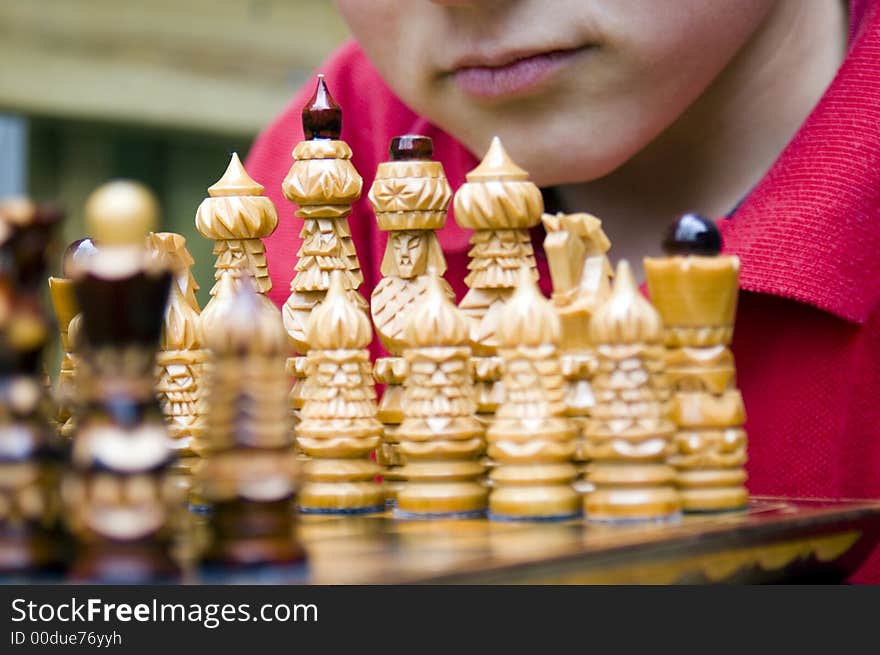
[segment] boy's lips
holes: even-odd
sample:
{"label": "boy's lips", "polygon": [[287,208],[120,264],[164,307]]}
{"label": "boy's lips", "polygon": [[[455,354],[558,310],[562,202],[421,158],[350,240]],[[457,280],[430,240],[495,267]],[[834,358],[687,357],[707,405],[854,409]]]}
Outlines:
{"label": "boy's lips", "polygon": [[532,90],[551,77],[578,56],[593,47],[590,45],[573,48],[552,50],[530,54],[480,59],[474,58],[462,60],[452,71],[451,75],[457,85],[467,94],[487,99],[499,98],[524,93]]}

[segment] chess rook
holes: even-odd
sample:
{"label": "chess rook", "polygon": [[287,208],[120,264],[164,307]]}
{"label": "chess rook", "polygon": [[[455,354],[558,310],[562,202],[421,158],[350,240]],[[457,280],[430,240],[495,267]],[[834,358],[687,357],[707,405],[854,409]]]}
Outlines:
{"label": "chess rook", "polygon": [[45,257],[55,227],[61,219],[61,213],[49,206],[39,206],[25,199],[11,199],[0,203],[0,303],[4,309],[0,318],[0,575],[20,573],[38,573],[61,568],[65,559],[65,542],[61,527],[58,492],[59,464],[62,458],[62,447],[49,422],[49,405],[43,378],[42,357],[51,329],[41,298],[46,264]]}
{"label": "chess rook", "polygon": [[86,225],[98,245],[96,252],[73,272],[75,292],[82,314],[81,361],[77,379],[83,399],[83,409],[74,434],[70,467],[62,488],[65,514],[77,543],[70,575],[77,580],[134,583],[176,578],[180,571],[170,555],[172,520],[184,501],[169,474],[174,458],[154,387],[155,359],[171,277],[146,251],[146,238],[157,222],[158,209],[154,196],[145,188],[133,182],[117,181],[98,188],[86,203]]}
{"label": "chess rook", "polygon": [[594,313],[588,326],[598,359],[598,370],[593,382],[596,401],[586,440],[588,459],[587,478],[594,488],[583,497],[587,519],[607,521],[658,520],[673,518],[681,512],[681,500],[675,486],[676,478],[675,469],[666,462],[673,449],[672,438],[675,427],[666,417],[666,409],[658,390],[663,370],[664,356],[662,324],[659,314],[640,293],[628,263],[624,260],[619,263],[610,297]]}
{"label": "chess rook", "polygon": [[667,347],[667,379],[671,393],[671,417],[678,427],[675,437],[676,451],[670,460],[676,467],[685,511],[714,511],[744,508],[749,497],[744,485],[747,441],[743,400],[735,382],[735,364],[730,348],[737,302],[739,263],[738,257],[720,255],[721,238],[716,226],[708,219],[688,214],[681,217],[671,228],[664,244],[668,257],[645,259],[645,268],[651,299],[663,318],[665,343]]}
{"label": "chess rook", "polygon": [[445,289],[436,276],[432,276],[428,290],[420,304],[411,313],[405,331],[406,348],[404,354],[407,368],[404,386],[403,410],[404,418],[396,432],[404,464],[400,473],[405,481],[397,495],[396,515],[405,518],[426,518],[450,516],[469,517],[482,516],[487,506],[488,490],[483,481],[486,466],[480,461],[485,449],[483,424],[474,417],[476,406],[470,365],[469,326],[467,318],[449,299]]}
{"label": "chess rook", "polygon": [[198,473],[198,489],[212,509],[209,519],[209,543],[202,557],[203,566],[229,568],[290,564],[304,560],[304,552],[296,536],[294,506],[298,472],[287,405],[287,388],[284,364],[287,348],[287,336],[278,312],[270,310],[252,286],[251,277],[246,271],[229,270],[223,273],[216,296],[216,320],[205,329],[204,337],[211,354],[211,368],[207,379],[206,400],[209,409],[201,452],[205,456]]}
{"label": "chess rook", "polygon": [[529,229],[539,223],[544,209],[542,196],[537,186],[528,180],[528,174],[509,158],[499,139],[495,137],[481,163],[467,175],[467,182],[460,187],[454,198],[455,221],[462,227],[475,230],[471,240],[469,273],[465,280],[469,290],[458,305],[469,319],[473,351],[478,413],[487,421],[503,399],[503,387],[501,383],[501,362],[497,354],[497,332],[501,308],[514,292],[519,268],[526,264],[537,278]]}
{"label": "chess rook", "polygon": [[367,315],[354,303],[344,285],[342,271],[336,269],[331,276],[331,285],[323,302],[311,314],[307,331],[309,349],[307,359],[310,392],[301,411],[301,420],[296,427],[298,446],[311,459],[303,464],[304,482],[298,501],[299,511],[307,513],[347,514],[384,511],[385,499],[382,487],[376,480],[381,468],[369,458],[381,442],[382,425],[376,417],[376,396],[367,348],[373,337]]}
{"label": "chess rook", "polygon": [[[302,111],[303,130],[306,138],[295,146],[292,154],[294,162],[282,184],[284,196],[299,207],[294,214],[304,222],[300,234],[302,244],[297,254],[296,273],[291,283],[291,293],[283,307],[284,324],[295,352],[302,356],[308,351],[307,327],[310,314],[320,304],[329,288],[331,272],[339,269],[343,275],[343,285],[361,311],[367,312],[367,303],[357,291],[363,280],[348,220],[352,205],[361,195],[363,181],[351,162],[352,152],[348,144],[340,140],[342,112],[329,93],[323,76],[319,76],[314,94]],[[288,372],[296,378],[290,396],[291,409],[295,416],[302,407],[307,393],[305,381],[305,360],[295,357],[288,361]]]}
{"label": "chess rook", "polygon": [[571,518],[581,514],[580,498],[571,485],[577,474],[573,461],[576,449],[577,426],[565,416],[565,382],[561,373],[557,349],[560,333],[559,319],[551,303],[542,296],[528,268],[524,266],[515,292],[501,312],[498,333],[499,351],[503,362],[505,398],[487,432],[488,453],[495,465],[489,476],[493,484],[489,500],[490,519],[506,520],[547,520]]}
{"label": "chess rook", "polygon": [[[384,466],[382,475],[391,500],[400,486],[399,467],[401,463],[395,432],[402,419],[402,402],[405,365],[402,355],[405,344],[404,329],[412,311],[427,292],[430,268],[442,276],[446,269],[446,262],[435,232],[444,227],[452,194],[441,163],[432,160],[433,144],[429,136],[407,135],[393,138],[390,147],[390,161],[379,164],[369,196],[380,230],[387,232],[387,243],[381,266],[382,278],[374,289],[371,298],[371,314],[379,339],[392,356],[377,359],[374,369],[376,381],[386,386],[378,410],[378,416],[384,426],[383,443],[377,451],[377,461]],[[440,278],[450,300],[454,300],[454,294],[446,282]]]}

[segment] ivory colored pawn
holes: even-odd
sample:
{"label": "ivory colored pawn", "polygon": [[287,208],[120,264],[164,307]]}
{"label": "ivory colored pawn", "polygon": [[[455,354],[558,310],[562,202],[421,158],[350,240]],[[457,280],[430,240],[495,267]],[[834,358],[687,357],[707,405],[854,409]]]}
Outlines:
{"label": "ivory colored pawn", "polygon": [[658,392],[657,374],[662,368],[663,355],[661,318],[658,313],[640,293],[628,263],[624,260],[619,263],[611,295],[593,314],[589,325],[590,337],[596,347],[598,370],[593,382],[596,395],[596,403],[587,436],[588,464],[587,478],[593,489],[584,496],[584,506],[588,519],[604,521],[665,520],[677,517],[681,510],[681,499],[676,488],[676,471],[666,461],[674,449],[672,438],[675,427],[666,417],[666,410]]}
{"label": "ivory colored pawn", "polygon": [[560,332],[559,318],[551,304],[541,294],[528,268],[521,268],[517,289],[501,313],[498,332],[499,349],[504,365],[505,402],[498,408],[495,419],[487,430],[488,453],[496,465],[489,476],[493,484],[489,500],[490,519],[500,520],[561,520],[575,517],[581,513],[580,498],[572,486],[577,474],[573,461],[576,450],[577,427],[565,414],[565,384],[560,369],[557,348]]}
{"label": "ivory colored pawn", "polygon": [[748,501],[744,466],[747,458],[747,437],[744,429],[745,409],[735,379],[735,364],[729,345],[732,339],[738,292],[739,258],[721,255],[721,235],[712,220],[687,213],[674,223],[664,244],[667,257],[644,259],[650,297],[663,318],[667,360],[666,375],[671,393],[671,419],[679,426],[675,438],[677,450],[670,460],[678,469],[678,483],[686,512],[705,512],[743,509]]}
{"label": "ivory colored pawn", "polygon": [[311,313],[306,336],[310,345],[307,357],[308,383],[311,392],[306,399],[297,428],[297,439],[300,449],[310,458],[303,466],[304,482],[298,498],[298,509],[304,513],[331,514],[349,514],[384,511],[385,501],[383,487],[376,480],[381,468],[369,458],[381,442],[382,425],[376,417],[376,397],[367,347],[372,339],[372,331],[365,313],[353,303],[344,285],[342,272],[336,269],[331,276],[330,288],[321,305]]}
{"label": "ivory colored pawn", "polygon": [[476,408],[470,364],[469,326],[466,318],[449,299],[439,279],[433,276],[427,293],[417,308],[412,312],[405,331],[407,346],[404,352],[407,368],[403,405],[404,419],[395,433],[404,464],[400,472],[405,481],[397,496],[396,515],[403,518],[482,517],[487,507],[488,489],[483,481],[486,466],[480,461],[485,449],[484,428],[474,415]]}

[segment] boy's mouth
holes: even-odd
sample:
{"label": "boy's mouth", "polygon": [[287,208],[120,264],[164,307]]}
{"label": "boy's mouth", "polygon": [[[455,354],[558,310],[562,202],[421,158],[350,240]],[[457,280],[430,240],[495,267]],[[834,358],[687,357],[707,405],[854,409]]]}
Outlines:
{"label": "boy's mouth", "polygon": [[583,53],[593,49],[592,44],[573,48],[552,50],[536,53],[513,54],[491,58],[471,58],[461,60],[453,69],[451,75],[458,87],[467,94],[485,99],[493,99],[516,95],[524,94],[534,90]]}

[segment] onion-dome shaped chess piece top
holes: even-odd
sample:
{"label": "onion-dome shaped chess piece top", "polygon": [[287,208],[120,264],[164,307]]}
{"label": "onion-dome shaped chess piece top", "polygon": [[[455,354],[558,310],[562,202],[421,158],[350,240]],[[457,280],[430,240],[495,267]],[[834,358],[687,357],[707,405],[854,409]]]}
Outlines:
{"label": "onion-dome shaped chess piece top", "polygon": [[306,335],[310,347],[307,357],[309,394],[301,411],[301,419],[296,428],[298,447],[311,459],[303,464],[304,483],[298,498],[298,508],[303,513],[326,514],[351,514],[383,511],[385,506],[384,492],[377,480],[381,468],[371,460],[371,455],[381,442],[382,425],[376,417],[377,407],[368,348],[372,338],[371,325],[365,313],[353,303],[343,281],[343,271],[332,271],[330,287],[324,300],[311,314]]}
{"label": "onion-dome shaped chess piece top", "polygon": [[469,273],[465,280],[469,290],[458,305],[471,321],[471,342],[473,347],[478,413],[490,418],[503,398],[500,359],[497,355],[497,335],[500,310],[513,293],[520,268],[526,264],[537,278],[537,273],[529,229],[539,223],[544,210],[543,199],[538,187],[528,179],[528,174],[510,159],[496,136],[481,163],[467,175],[467,182],[459,188],[454,199],[454,219],[462,227],[474,230],[471,240]]}
{"label": "onion-dome shaped chess piece top", "polygon": [[66,516],[77,543],[70,575],[79,580],[135,583],[177,578],[180,569],[169,553],[173,524],[184,501],[169,472],[175,460],[155,391],[154,365],[172,275],[146,251],[146,237],[158,222],[158,204],[150,191],[135,182],[115,181],[96,189],[86,202],[86,226],[98,245],[96,252],[72,271],[77,300],[82,312],[81,360],[77,378],[84,406],[74,434],[70,467],[61,487]]}
{"label": "onion-dome shaped chess piece top", "polygon": [[[384,466],[383,475],[390,501],[400,485],[398,472],[401,462],[394,433],[402,418],[402,403],[405,363],[402,356],[405,345],[404,330],[410,314],[427,292],[429,278],[428,271],[430,267],[441,277],[446,272],[446,262],[435,231],[444,227],[452,194],[441,163],[433,160],[433,143],[429,136],[406,135],[393,138],[390,145],[390,161],[379,164],[369,197],[375,213],[379,229],[388,233],[386,249],[381,265],[382,278],[374,289],[371,298],[371,312],[377,335],[391,356],[377,359],[374,369],[376,381],[386,386],[379,406],[378,417],[385,426],[384,442],[377,451],[377,461]],[[453,289],[441,278],[450,300],[454,300]]]}
{"label": "onion-dome shaped chess piece top", "polygon": [[[215,283],[210,293],[213,300],[208,302],[202,312],[202,316],[210,316],[213,311],[213,303],[223,272],[229,270],[246,270],[253,276],[257,291],[264,294],[271,289],[264,244],[261,239],[270,236],[277,227],[278,217],[276,209],[270,198],[263,195],[264,187],[252,179],[244,168],[237,154],[233,153],[227,168],[222,177],[208,189],[209,197],[205,198],[197,209],[195,224],[198,231],[204,237],[215,241],[213,252],[215,256]],[[267,298],[264,304],[275,307]]]}
{"label": "onion-dome shaped chess piece top", "polygon": [[404,352],[407,368],[404,386],[403,410],[404,418],[397,431],[400,452],[404,462],[401,472],[404,482],[397,495],[396,515],[402,518],[478,517],[486,513],[488,489],[483,480],[486,467],[481,460],[485,447],[483,424],[475,418],[476,403],[471,371],[470,325],[464,314],[452,303],[437,276],[432,275],[428,290],[418,307],[411,312],[405,331],[407,346]]}
{"label": "onion-dome shaped chess piece top", "polygon": [[204,440],[204,460],[199,470],[199,491],[212,509],[209,518],[209,543],[202,557],[203,564],[209,567],[229,568],[292,564],[305,559],[304,551],[296,536],[294,506],[298,477],[298,463],[295,456],[287,400],[287,388],[284,364],[288,348],[287,337],[279,313],[268,308],[253,288],[248,271],[228,270],[223,272],[215,298],[217,305],[214,323],[205,327],[205,338],[212,360],[206,395],[209,410]]}
{"label": "onion-dome shaped chess piece top", "polygon": [[598,358],[598,371],[594,379],[596,402],[587,435],[588,457],[587,479],[594,488],[583,497],[587,519],[607,521],[664,520],[677,517],[681,510],[681,500],[675,485],[677,473],[667,460],[673,450],[672,437],[676,427],[666,418],[666,408],[659,391],[664,362],[663,333],[660,315],[640,293],[628,263],[623,259],[618,265],[610,297],[594,313],[589,324],[590,336]]}
{"label": "onion-dome shaped chess piece top", "polygon": [[498,348],[503,361],[505,397],[486,433],[489,455],[495,465],[489,476],[493,484],[489,500],[489,517],[498,520],[561,520],[581,515],[581,501],[572,484],[577,474],[573,461],[576,449],[577,426],[565,416],[565,382],[560,369],[557,347],[560,336],[560,321],[551,303],[543,297],[529,269],[523,265],[516,290],[501,312],[498,330]]}
{"label": "onion-dome shaped chess piece top", "polygon": [[76,375],[78,356],[75,351],[77,342],[81,336],[81,317],[75,295],[70,273],[77,263],[94,254],[95,245],[91,238],[86,237],[72,242],[66,250],[62,259],[61,271],[62,277],[49,277],[48,281],[51,301],[59,329],[61,346],[63,353],[56,387],[54,392],[56,408],[54,419],[62,436],[68,439],[72,437],[75,427],[75,412],[78,402]]}
{"label": "onion-dome shaped chess piece top", "polygon": [[60,517],[58,481],[63,454],[60,441],[49,422],[49,404],[43,379],[42,356],[52,330],[41,299],[46,263],[45,259],[54,228],[61,219],[61,213],[52,207],[37,205],[26,199],[10,199],[0,203],[0,318],[0,575],[48,572],[62,567],[66,555]]}
{"label": "onion-dome shaped chess piece top", "polygon": [[735,384],[735,363],[730,349],[738,296],[739,258],[720,254],[722,237],[712,220],[687,213],[672,225],[664,242],[666,257],[645,259],[645,269],[650,297],[663,318],[665,343],[667,347],[667,378],[671,391],[671,417],[678,427],[675,437],[676,451],[670,460],[678,470],[678,481],[685,511],[714,511],[740,509],[746,507],[748,496],[744,483],[746,479],[747,437],[744,429],[745,413],[742,396]]}
{"label": "onion-dome shaped chess piece top", "polygon": [[177,233],[161,232],[150,234],[147,241],[149,250],[164,268],[172,272],[174,278],[164,316],[164,322],[156,364],[156,391],[176,453],[182,484],[186,490],[190,489],[193,471],[198,461],[198,455],[194,450],[204,431],[205,407],[201,400],[204,372],[208,357],[200,327],[199,306],[195,296],[198,286],[190,270],[194,261],[186,246],[185,237]]}
{"label": "onion-dome shaped chess piece top", "polygon": [[578,426],[577,450],[575,459],[581,475],[585,474],[586,458],[585,432],[595,400],[591,380],[596,371],[597,361],[586,327],[592,315],[610,294],[610,282],[613,272],[607,253],[611,246],[598,218],[586,213],[544,215],[542,220],[547,233],[544,244],[553,285],[552,301],[560,317],[561,335],[559,346],[562,373],[566,381],[566,413]]}
{"label": "onion-dome shaped chess piece top", "polygon": [[302,122],[305,139],[296,145],[292,154],[294,162],[282,184],[284,196],[299,207],[294,214],[304,222],[300,234],[302,244],[297,254],[296,273],[291,283],[291,293],[283,307],[284,323],[294,350],[299,356],[288,360],[288,371],[295,379],[289,400],[295,416],[302,407],[307,393],[305,386],[305,354],[309,348],[306,332],[310,313],[321,303],[329,288],[331,272],[335,270],[343,271],[343,285],[362,312],[369,310],[366,302],[357,290],[364,281],[348,221],[353,203],[360,197],[363,181],[351,162],[352,152],[348,144],[341,140],[342,110],[330,95],[323,77],[319,75],[315,93],[302,111]]}

